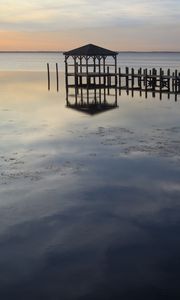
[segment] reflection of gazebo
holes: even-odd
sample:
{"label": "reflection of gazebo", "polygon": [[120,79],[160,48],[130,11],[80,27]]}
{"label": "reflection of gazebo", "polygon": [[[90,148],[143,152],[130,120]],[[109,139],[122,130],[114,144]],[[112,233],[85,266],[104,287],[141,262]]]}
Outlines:
{"label": "reflection of gazebo", "polygon": [[91,115],[95,115],[101,113],[114,109],[118,107],[116,102],[113,104],[104,103],[102,104],[94,104],[74,103],[67,102],[67,107],[75,110],[81,112]]}
{"label": "reflection of gazebo", "polygon": [[[66,84],[66,88],[71,87],[87,88],[92,89],[95,87],[103,88],[106,87],[116,86],[117,82],[117,54],[119,53],[100,47],[96,46],[92,44],[89,44],[66,52],[64,52],[65,58],[65,66]],[[72,84],[69,81],[70,77],[74,79]],[[107,58],[111,58],[109,57],[113,58],[107,62]],[[113,84],[111,79],[115,79],[114,80]]]}

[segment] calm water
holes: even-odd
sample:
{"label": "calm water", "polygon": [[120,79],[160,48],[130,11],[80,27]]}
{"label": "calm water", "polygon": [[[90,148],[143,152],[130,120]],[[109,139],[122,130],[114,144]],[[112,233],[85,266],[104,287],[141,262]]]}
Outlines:
{"label": "calm water", "polygon": [[[65,99],[63,58],[61,54],[0,54],[0,218],[0,299],[39,299],[85,300],[138,299],[180,299],[180,293],[180,152],[180,95],[175,103],[173,95],[169,100],[165,94],[160,102],[158,93],[154,98],[150,92],[146,100],[144,94],[135,93],[133,98],[124,91],[118,98],[118,108],[93,116],[78,112],[66,107]],[[180,68],[180,54],[170,54],[124,53],[119,55],[119,63],[123,66],[146,67]],[[60,63],[60,91],[56,93],[55,74],[52,74],[51,91],[47,91],[46,62],[51,63],[51,70],[55,70],[55,61]]]}

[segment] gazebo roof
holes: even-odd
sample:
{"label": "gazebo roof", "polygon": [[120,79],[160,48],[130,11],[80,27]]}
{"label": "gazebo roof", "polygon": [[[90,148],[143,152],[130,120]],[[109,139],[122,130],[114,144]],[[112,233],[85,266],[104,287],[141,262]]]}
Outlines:
{"label": "gazebo roof", "polygon": [[114,56],[118,54],[117,52],[106,49],[92,44],[87,44],[87,45],[71,50],[63,53],[64,55],[69,56]]}

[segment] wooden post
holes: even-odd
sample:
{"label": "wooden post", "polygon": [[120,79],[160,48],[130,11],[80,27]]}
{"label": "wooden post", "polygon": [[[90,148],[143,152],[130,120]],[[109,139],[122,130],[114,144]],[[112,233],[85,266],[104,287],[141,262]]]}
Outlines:
{"label": "wooden post", "polygon": [[96,87],[94,90],[94,95],[95,105],[97,102],[97,96]]}
{"label": "wooden post", "polygon": [[130,68],[126,67],[126,88],[128,91],[129,87],[129,69]]}
{"label": "wooden post", "polygon": [[65,77],[66,91],[66,98],[68,102],[68,62],[67,64],[68,57],[65,57]]}
{"label": "wooden post", "polygon": [[152,81],[151,79],[152,85],[152,97],[155,98],[156,94],[155,92],[156,88],[156,79],[157,77],[156,70],[154,67],[152,70]]}
{"label": "wooden post", "polygon": [[117,107],[117,87],[115,87],[115,104]]}
{"label": "wooden post", "polygon": [[81,89],[81,105],[83,102],[83,90],[82,85],[80,89]]}
{"label": "wooden post", "polygon": [[106,103],[106,78],[105,71],[106,73],[105,62],[106,58],[104,56],[103,59],[103,78],[104,92],[104,103]]}
{"label": "wooden post", "polygon": [[80,76],[79,75],[79,66],[76,58],[75,61],[75,83],[77,91],[77,94],[79,94],[79,80]]}
{"label": "wooden post", "polygon": [[105,72],[106,72],[105,67],[105,62],[106,58],[104,56],[103,58],[103,77],[104,75],[103,80],[103,85],[105,86],[106,85],[106,81]]}
{"label": "wooden post", "polygon": [[59,91],[59,80],[58,67],[58,63],[56,63],[56,79],[57,87],[57,91]]}
{"label": "wooden post", "polygon": [[144,68],[143,73],[143,83],[145,87],[145,72],[146,72]]}
{"label": "wooden post", "polygon": [[93,69],[94,75],[93,79],[94,89],[94,96],[95,104],[97,102],[97,98],[96,87],[96,58],[94,55],[93,60]]}
{"label": "wooden post", "polygon": [[50,74],[49,63],[47,63],[47,68],[48,82],[48,90],[50,90]]}
{"label": "wooden post", "polygon": [[101,88],[99,86],[99,104],[101,104]]}
{"label": "wooden post", "polygon": [[88,70],[88,58],[86,58],[86,81],[87,95],[87,103],[89,106],[89,85]]}
{"label": "wooden post", "polygon": [[132,87],[131,91],[131,95],[133,99],[134,97],[134,89]]}
{"label": "wooden post", "polygon": [[74,66],[75,68],[74,73],[75,71],[74,77],[75,75],[75,96],[76,104],[77,104],[78,90],[78,74],[77,76],[78,70],[78,64],[76,62],[76,58],[75,60],[75,65]]}
{"label": "wooden post", "polygon": [[106,89],[104,87],[104,105],[106,102]]}
{"label": "wooden post", "polygon": [[170,99],[171,85],[171,73],[170,69],[167,70],[167,74],[168,80],[167,78],[168,82],[167,84],[168,90],[168,99]]}
{"label": "wooden post", "polygon": [[115,73],[115,86],[117,89],[117,57],[115,54],[114,58],[115,62],[115,71],[114,69]]}
{"label": "wooden post", "polygon": [[180,73],[178,73],[178,92],[180,92]]}
{"label": "wooden post", "polygon": [[177,80],[178,72],[179,71],[175,70],[175,93],[177,93]]}
{"label": "wooden post", "polygon": [[107,74],[109,75],[107,75],[108,89],[108,96],[110,93],[110,84],[109,71],[109,67],[107,67]]}
{"label": "wooden post", "polygon": [[99,62],[99,101],[101,105],[101,57],[98,58]]}
{"label": "wooden post", "polygon": [[175,82],[174,77],[175,77],[175,73],[173,71],[172,76],[172,92],[174,92],[174,87],[175,89],[174,82]]}
{"label": "wooden post", "polygon": [[[167,83],[168,93],[170,90],[170,69],[168,69],[167,72]],[[169,94],[168,95],[169,97]]]}
{"label": "wooden post", "polygon": [[138,85],[140,92],[140,94],[139,92],[141,98],[142,94],[142,69],[141,67],[138,71]]}
{"label": "wooden post", "polygon": [[144,79],[145,93],[145,97],[147,100],[147,69],[144,69]]}
{"label": "wooden post", "polygon": [[145,69],[144,72],[144,79],[145,89],[147,92],[147,69]]}
{"label": "wooden post", "polygon": [[75,86],[79,85],[78,84],[77,79],[77,73],[78,69],[77,68],[77,63],[75,58],[74,67],[74,72],[75,82]]}
{"label": "wooden post", "polygon": [[142,87],[142,69],[141,67],[138,71],[138,86],[140,89],[141,91]]}
{"label": "wooden post", "polygon": [[96,84],[96,79],[95,74],[96,76],[95,72],[96,74],[96,58],[94,55],[93,62],[94,66],[93,70],[94,74],[93,83],[95,87]]}
{"label": "wooden post", "polygon": [[82,88],[82,57],[80,55],[80,85]]}
{"label": "wooden post", "polygon": [[157,83],[156,84],[157,77],[157,73],[155,68],[153,68],[152,73],[153,76],[152,81],[152,87],[153,91],[155,91]]}
{"label": "wooden post", "polygon": [[121,68],[119,68],[119,95],[121,95]]}
{"label": "wooden post", "polygon": [[132,68],[131,71],[131,77],[132,79],[131,78],[132,84],[132,90],[134,87],[134,68]]}
{"label": "wooden post", "polygon": [[178,77],[177,79],[178,75],[178,71],[176,69],[175,72],[175,78],[174,83],[175,97],[175,101],[177,101],[177,94],[178,88],[177,90],[178,86]]}
{"label": "wooden post", "polygon": [[98,60],[99,60],[98,66],[99,64],[99,87],[101,84],[101,58],[99,56]]}
{"label": "wooden post", "polygon": [[[163,83],[163,75],[162,68],[160,68],[160,93],[162,93]],[[161,100],[161,99],[160,98],[160,100]]]}

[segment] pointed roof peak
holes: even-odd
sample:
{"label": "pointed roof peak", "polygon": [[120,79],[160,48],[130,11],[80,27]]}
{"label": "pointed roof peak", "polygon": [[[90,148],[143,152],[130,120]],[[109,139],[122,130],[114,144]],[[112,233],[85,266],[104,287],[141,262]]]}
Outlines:
{"label": "pointed roof peak", "polygon": [[83,47],[76,48],[72,50],[62,53],[67,56],[114,56],[118,54],[117,52],[109,50],[105,48],[103,48],[93,44],[89,44],[82,46]]}

